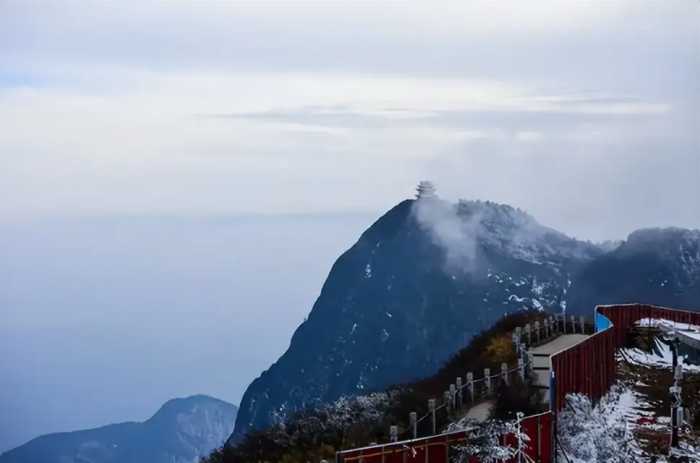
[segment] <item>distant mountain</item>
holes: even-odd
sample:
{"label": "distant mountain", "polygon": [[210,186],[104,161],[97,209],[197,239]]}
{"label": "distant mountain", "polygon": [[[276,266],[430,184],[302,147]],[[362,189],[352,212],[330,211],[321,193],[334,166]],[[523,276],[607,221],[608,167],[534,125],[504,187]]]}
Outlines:
{"label": "distant mountain", "polygon": [[201,395],[167,401],[150,419],[142,423],[132,422],[114,424],[94,429],[52,434],[39,437],[21,446],[0,455],[0,463],[197,463],[201,457],[207,455],[215,448],[221,446],[232,431],[237,412],[237,407],[224,401]]}
{"label": "distant mountain", "polygon": [[432,374],[474,335],[489,327],[504,314],[527,308],[562,310],[567,307],[569,290],[575,275],[604,254],[602,247],[579,241],[539,224],[529,215],[512,207],[489,202],[467,201],[450,204],[431,195],[417,200],[407,200],[394,207],[363,233],[358,242],[336,261],[308,318],[294,333],[289,348],[280,359],[251,384],[244,395],[231,443],[236,443],[249,430],[263,427],[300,408],[334,400],[343,395],[379,390],[393,383],[406,382]]}
{"label": "distant mountain", "polygon": [[620,246],[596,259],[584,268],[575,278],[570,293],[570,304],[577,312],[590,314],[595,304],[640,302],[690,309],[700,307],[700,231],[675,228],[655,229],[644,229],[633,232]]}

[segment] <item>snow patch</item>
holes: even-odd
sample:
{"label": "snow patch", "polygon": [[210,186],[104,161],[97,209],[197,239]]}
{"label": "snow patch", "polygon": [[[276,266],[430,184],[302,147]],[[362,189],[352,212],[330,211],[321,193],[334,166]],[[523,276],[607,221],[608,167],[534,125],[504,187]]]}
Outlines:
{"label": "snow patch", "polygon": [[[660,368],[672,368],[672,353],[670,347],[666,344],[655,338],[653,348],[653,352],[649,352],[636,348],[628,348],[620,349],[620,355],[628,362],[633,365]],[[679,355],[678,360],[678,364],[682,366],[683,371],[696,373],[700,373],[700,365],[686,363],[684,357]]]}

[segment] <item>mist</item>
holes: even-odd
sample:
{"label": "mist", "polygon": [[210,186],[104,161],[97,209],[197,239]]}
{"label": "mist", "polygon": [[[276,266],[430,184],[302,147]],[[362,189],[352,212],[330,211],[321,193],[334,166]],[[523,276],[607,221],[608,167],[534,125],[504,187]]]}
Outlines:
{"label": "mist", "polygon": [[146,419],[170,398],[203,393],[238,404],[245,387],[287,349],[292,332],[306,317],[335,258],[353,243],[374,218],[370,215],[316,216],[180,217],[111,217],[4,223],[0,226],[0,314],[0,374],[3,386],[0,391],[0,453],[45,433],[91,428],[115,422]]}
{"label": "mist", "polygon": [[[435,181],[441,198],[454,203],[460,198],[488,200],[524,209],[541,223],[584,241],[621,240],[637,228],[674,226],[700,229],[700,85],[700,2],[690,0],[583,2],[347,2],[179,2],[139,1],[101,2],[0,0],[0,370],[0,451],[43,433],[145,418],[168,398],[202,392],[237,403],[246,385],[283,352],[295,327],[306,317],[334,259],[380,214],[409,196],[420,179]],[[471,268],[479,222],[459,221],[450,205],[416,212],[437,242],[447,248],[449,265]]]}
{"label": "mist", "polygon": [[422,197],[413,202],[412,213],[419,224],[428,234],[432,242],[445,251],[445,271],[453,272],[471,273],[477,269],[477,248],[481,231],[481,214],[477,212],[466,217],[460,217],[457,210],[457,206],[436,197]]}

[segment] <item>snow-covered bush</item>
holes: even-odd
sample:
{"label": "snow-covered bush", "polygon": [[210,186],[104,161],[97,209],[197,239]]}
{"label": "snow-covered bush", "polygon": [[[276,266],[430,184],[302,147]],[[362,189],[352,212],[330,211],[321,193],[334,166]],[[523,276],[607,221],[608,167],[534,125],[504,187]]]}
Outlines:
{"label": "snow-covered bush", "polygon": [[567,396],[567,407],[558,414],[557,421],[559,440],[561,446],[572,461],[578,463],[600,463],[605,462],[630,463],[638,461],[637,456],[637,448],[634,441],[634,435],[627,422],[626,415],[634,404],[634,395],[630,390],[615,387],[594,407],[587,396],[579,394],[571,394]]}
{"label": "snow-covered bush", "polygon": [[464,419],[449,426],[448,431],[466,430],[470,435],[465,443],[454,447],[455,452],[454,463],[467,463],[471,457],[477,457],[482,463],[493,463],[511,459],[518,455],[519,450],[517,446],[513,446],[503,443],[503,436],[508,435],[513,436],[516,443],[519,439],[524,450],[530,438],[519,428],[516,422],[505,422],[497,420],[489,420],[485,422],[479,422]]}
{"label": "snow-covered bush", "polygon": [[382,393],[372,393],[367,395],[350,397],[342,397],[330,404],[322,407],[327,414],[329,425],[342,429],[358,422],[375,422],[381,420],[393,397],[394,393],[380,392]]}

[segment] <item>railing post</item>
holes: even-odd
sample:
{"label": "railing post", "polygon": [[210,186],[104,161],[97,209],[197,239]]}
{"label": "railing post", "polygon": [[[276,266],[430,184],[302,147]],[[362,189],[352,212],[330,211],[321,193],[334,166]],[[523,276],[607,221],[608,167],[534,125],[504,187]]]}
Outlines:
{"label": "railing post", "polygon": [[449,389],[451,409],[453,410],[457,409],[456,402],[456,388],[455,384],[450,384]]}
{"label": "railing post", "polygon": [[397,442],[398,440],[398,427],[395,425],[391,425],[390,428],[389,432],[390,436],[390,442]]}
{"label": "railing post", "polygon": [[518,365],[519,375],[521,379],[521,381],[525,382],[525,369],[524,362],[523,358],[518,358]]}
{"label": "railing post", "polygon": [[571,315],[570,317],[572,328],[572,334],[575,334],[576,325],[575,316]]}
{"label": "railing post", "polygon": [[411,430],[412,439],[416,439],[417,437],[417,413],[415,412],[410,412],[409,415],[409,422]]}
{"label": "railing post", "polygon": [[508,387],[510,384],[508,372],[508,365],[505,363],[501,363],[501,372],[503,384]]}
{"label": "railing post", "polygon": [[463,407],[463,387],[462,378],[457,376],[456,380],[457,402],[457,408],[461,410]]}
{"label": "railing post", "polygon": [[475,391],[473,377],[473,373],[471,372],[467,372],[466,376],[467,386],[469,390],[471,403],[473,403],[475,399]]}
{"label": "railing post", "polygon": [[585,334],[585,321],[584,316],[580,316],[580,321],[581,333],[584,334]]}
{"label": "railing post", "polygon": [[549,323],[547,318],[543,319],[544,334],[545,339],[548,339],[550,337],[549,328]]}
{"label": "railing post", "polygon": [[540,323],[539,321],[535,321],[534,326],[536,343],[539,344],[540,340]]}
{"label": "railing post", "polygon": [[[517,425],[516,423],[517,428],[516,432],[517,440],[517,445],[518,463],[522,462],[523,448],[522,437],[521,422],[524,416],[523,412],[516,412]],[[556,453],[556,448],[555,451]]]}
{"label": "railing post", "polygon": [[486,395],[489,396],[491,395],[491,383],[490,372],[490,368],[485,368],[484,371],[484,379],[486,390]]}
{"label": "railing post", "polygon": [[525,325],[525,332],[527,339],[527,345],[530,346],[532,345],[531,338],[531,328],[529,323]]}
{"label": "railing post", "polygon": [[434,398],[428,400],[428,409],[431,416],[431,427],[432,431],[431,435],[435,435],[436,433],[436,401]]}
{"label": "railing post", "polygon": [[512,337],[513,343],[515,347],[516,355],[519,355],[519,338],[516,332],[513,332]]}
{"label": "railing post", "polygon": [[445,404],[448,414],[451,410],[450,390],[449,392],[449,390],[445,390],[443,393],[443,403]]}

